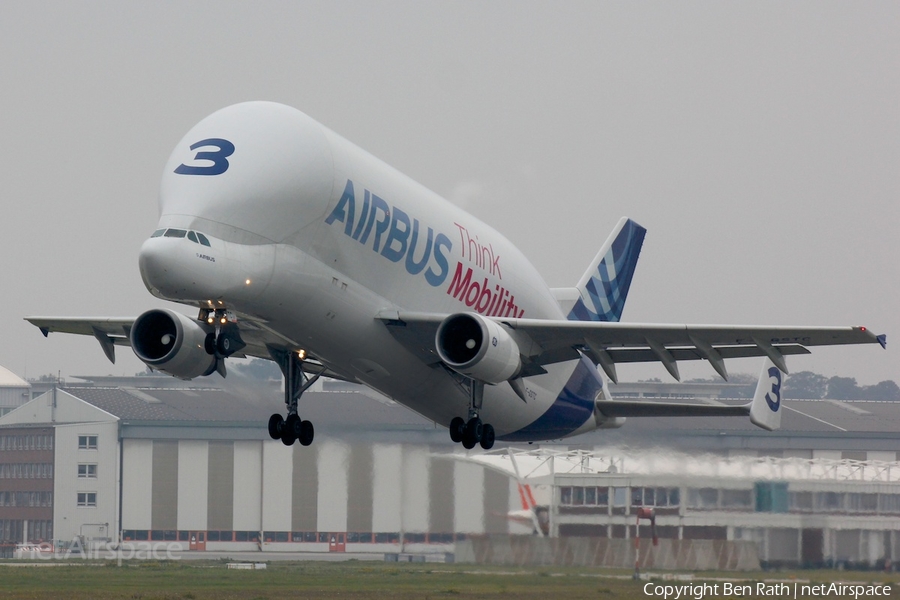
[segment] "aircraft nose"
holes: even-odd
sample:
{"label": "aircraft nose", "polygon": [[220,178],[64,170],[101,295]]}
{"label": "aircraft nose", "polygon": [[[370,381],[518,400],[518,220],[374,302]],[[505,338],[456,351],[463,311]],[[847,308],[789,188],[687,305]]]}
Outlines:
{"label": "aircraft nose", "polygon": [[145,285],[152,293],[158,293],[162,286],[170,269],[170,258],[164,248],[165,244],[162,240],[162,238],[148,238],[143,244],[139,253],[139,269]]}

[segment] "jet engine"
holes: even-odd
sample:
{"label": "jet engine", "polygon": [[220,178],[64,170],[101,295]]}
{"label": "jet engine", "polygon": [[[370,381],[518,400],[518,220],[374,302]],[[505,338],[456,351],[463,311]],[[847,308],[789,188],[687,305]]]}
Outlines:
{"label": "jet engine", "polygon": [[153,309],[142,314],[134,321],[130,334],[131,346],[138,358],[152,368],[181,379],[188,379],[212,373],[216,366],[216,358],[205,350],[205,343],[207,336],[211,331],[206,325],[176,312],[166,309]]}
{"label": "jet engine", "polygon": [[462,374],[485,383],[496,384],[513,378],[521,368],[521,363],[518,345],[503,326],[491,320],[474,313],[460,313],[447,317],[438,328],[436,335],[436,346],[440,359],[452,369]]}

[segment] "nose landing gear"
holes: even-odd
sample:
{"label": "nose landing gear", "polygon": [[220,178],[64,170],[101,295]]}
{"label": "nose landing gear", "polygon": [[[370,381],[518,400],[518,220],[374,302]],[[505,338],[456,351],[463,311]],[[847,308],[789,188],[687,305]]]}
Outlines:
{"label": "nose landing gear", "polygon": [[225,359],[247,346],[241,338],[239,329],[236,324],[237,318],[226,307],[216,309],[210,308],[201,308],[198,320],[205,322],[209,325],[214,326],[214,331],[207,334],[204,345],[207,353],[214,356],[216,360],[211,368],[205,375],[209,375],[214,371],[218,371],[222,377],[226,376]]}
{"label": "nose landing gear", "polygon": [[483,401],[484,382],[469,379],[470,395],[470,404],[467,421],[459,417],[453,418],[449,426],[451,440],[455,443],[461,443],[468,450],[480,444],[483,449],[488,450],[493,447],[495,439],[494,428],[489,424],[484,424],[479,416]]}
{"label": "nose landing gear", "polygon": [[285,402],[287,409],[287,417],[283,418],[280,414],[272,414],[268,423],[268,433],[272,439],[280,439],[284,445],[291,446],[295,441],[299,441],[302,446],[309,446],[314,440],[314,426],[309,420],[302,420],[298,414],[298,401],[301,396],[320,376],[326,370],[325,366],[309,377],[302,369],[303,362],[297,352],[283,350],[267,346],[269,353],[281,369],[285,379]]}

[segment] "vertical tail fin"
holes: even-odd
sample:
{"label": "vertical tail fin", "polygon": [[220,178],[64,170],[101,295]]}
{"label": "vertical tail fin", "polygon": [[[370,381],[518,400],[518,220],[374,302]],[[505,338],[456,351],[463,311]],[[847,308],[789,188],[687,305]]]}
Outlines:
{"label": "vertical tail fin", "polygon": [[522,510],[533,510],[538,506],[533,495],[530,485],[519,482],[517,482],[517,486],[519,494]]}
{"label": "vertical tail fin", "polygon": [[770,431],[777,430],[781,423],[782,385],[783,377],[782,373],[769,358],[765,358],[757,386],[750,408],[750,416],[751,422],[760,427]]}
{"label": "vertical tail fin", "polygon": [[646,231],[646,229],[630,219],[623,217],[608,238],[577,285],[580,296],[567,316],[568,320],[616,322],[620,320]]}

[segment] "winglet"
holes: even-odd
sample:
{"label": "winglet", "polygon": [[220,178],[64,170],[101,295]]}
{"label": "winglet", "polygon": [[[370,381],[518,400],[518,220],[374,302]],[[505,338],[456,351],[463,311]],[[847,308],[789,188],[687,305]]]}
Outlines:
{"label": "winglet", "polygon": [[766,430],[773,431],[780,428],[781,420],[782,388],[783,374],[770,358],[765,358],[757,386],[750,408],[750,419],[752,423]]}
{"label": "winglet", "polygon": [[881,334],[876,336],[876,339],[883,349],[886,349],[886,334]]}

